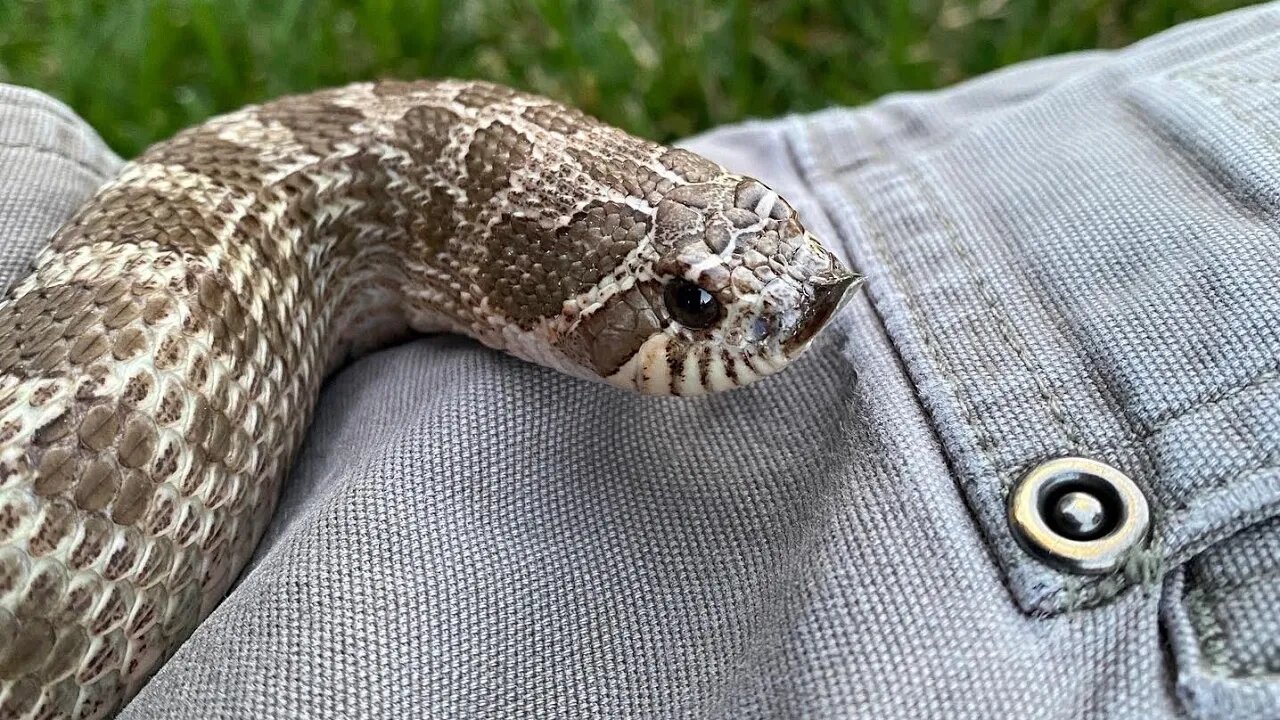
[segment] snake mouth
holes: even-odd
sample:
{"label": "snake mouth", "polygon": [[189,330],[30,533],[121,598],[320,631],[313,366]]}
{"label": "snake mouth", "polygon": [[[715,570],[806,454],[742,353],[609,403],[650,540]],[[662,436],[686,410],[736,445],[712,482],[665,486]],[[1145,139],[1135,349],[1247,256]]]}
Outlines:
{"label": "snake mouth", "polygon": [[860,284],[863,276],[838,266],[831,274],[817,278],[812,282],[812,292],[808,305],[808,311],[795,332],[781,344],[784,353],[791,356],[805,349],[812,340],[827,324],[834,315],[854,294],[850,291]]}

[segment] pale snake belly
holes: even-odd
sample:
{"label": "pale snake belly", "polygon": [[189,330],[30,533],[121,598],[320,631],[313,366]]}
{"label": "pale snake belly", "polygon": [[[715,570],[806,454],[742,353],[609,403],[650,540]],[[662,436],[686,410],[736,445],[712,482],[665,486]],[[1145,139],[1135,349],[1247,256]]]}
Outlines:
{"label": "pale snake belly", "polygon": [[856,283],[856,277],[804,230],[791,207],[767,187],[689,152],[643,141],[548,100],[480,82],[367,83],[278,100],[210,120],[150,149],[128,165],[55,234],[32,274],[13,288],[0,310],[0,717],[99,717],[117,710],[222,598],[261,536],[326,374],[346,359],[410,332],[457,332],[550,368],[644,393],[694,395],[736,387],[777,371],[804,350]]}

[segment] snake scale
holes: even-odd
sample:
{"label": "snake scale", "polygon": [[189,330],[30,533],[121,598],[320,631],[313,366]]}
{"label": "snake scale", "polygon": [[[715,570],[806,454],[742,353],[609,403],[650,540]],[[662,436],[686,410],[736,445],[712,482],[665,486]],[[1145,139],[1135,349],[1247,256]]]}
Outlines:
{"label": "snake scale", "polygon": [[348,359],[413,332],[455,332],[564,373],[650,394],[695,395],[737,387],[780,369],[808,346],[858,280],[804,229],[791,206],[766,186],[691,153],[641,140],[547,99],[479,81],[370,82],[287,97],[211,119],[145,151],[95,194],[60,230],[0,306],[0,718],[102,717],[117,710],[224,596],[261,536],[326,375]]}

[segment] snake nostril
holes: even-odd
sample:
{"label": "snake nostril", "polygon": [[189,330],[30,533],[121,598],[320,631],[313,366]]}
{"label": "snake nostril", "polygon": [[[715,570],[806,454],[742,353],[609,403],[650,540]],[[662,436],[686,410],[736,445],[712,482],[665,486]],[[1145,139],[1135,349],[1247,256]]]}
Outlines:
{"label": "snake nostril", "polygon": [[841,307],[851,288],[855,286],[860,276],[847,270],[840,273],[815,279],[804,318],[794,334],[783,342],[783,349],[787,352],[793,352],[804,347],[827,323],[837,310]]}
{"label": "snake nostril", "polygon": [[755,319],[751,324],[747,334],[748,341],[753,342],[758,342],[764,340],[772,334],[772,322],[767,318],[762,316]]}

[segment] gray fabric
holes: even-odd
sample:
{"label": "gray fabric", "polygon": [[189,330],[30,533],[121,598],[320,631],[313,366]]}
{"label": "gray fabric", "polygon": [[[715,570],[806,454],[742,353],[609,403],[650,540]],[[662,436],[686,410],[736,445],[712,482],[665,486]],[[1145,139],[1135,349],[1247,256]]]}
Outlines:
{"label": "gray fabric", "polygon": [[28,89],[0,84],[0,288],[5,288],[25,276],[36,253],[50,234],[119,166],[120,160],[108,150],[97,135],[65,105],[43,94]]}
{"label": "gray fabric", "polygon": [[[1277,251],[1280,95],[1280,13],[1266,9],[1167,34],[1109,58],[1071,59],[1065,71],[1053,61],[997,74],[940,96],[890,98],[867,110],[823,112],[796,127],[800,162],[870,280],[868,288],[928,406],[967,495],[1018,600],[1028,611],[1055,612],[1114,594],[1150,572],[1168,567],[1253,520],[1273,513],[1280,500],[1280,367],[1280,255]],[[1017,548],[1006,528],[1007,489],[1034,464],[1058,455],[1088,455],[1123,469],[1149,493],[1157,519],[1151,554],[1134,558],[1128,578],[1083,579],[1053,571]]]}
{"label": "gray fabric", "polygon": [[[331,380],[269,536],[240,584],[123,713],[124,718],[477,717],[1273,718],[1280,716],[1280,524],[1274,518],[1280,485],[1280,347],[1276,205],[1280,202],[1280,7],[1269,6],[1183,27],[1122,52],[1075,55],[1022,65],[941,93],[889,97],[870,106],[721,129],[687,144],[770,183],[798,206],[807,223],[869,275],[868,288],[793,369],[757,386],[702,401],[654,401],[575,381],[449,337],[426,338],[358,361]],[[1007,487],[1033,463],[1063,454],[1089,454],[1126,470],[1149,495],[1155,526],[1152,547],[1120,575],[1097,581],[1051,571],[1012,543],[1003,517]],[[0,171],[57,192],[46,167],[1,155]],[[30,225],[5,230],[10,243],[32,243]],[[9,122],[39,138],[39,117]]]}
{"label": "gray fabric", "polygon": [[1280,717],[1277,670],[1280,666],[1280,517],[1249,528],[1208,550],[1195,561],[1175,570],[1166,586],[1165,614],[1177,662],[1183,670],[1178,687],[1185,703],[1198,717],[1267,718]]}

